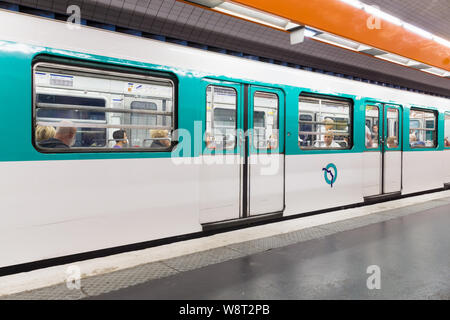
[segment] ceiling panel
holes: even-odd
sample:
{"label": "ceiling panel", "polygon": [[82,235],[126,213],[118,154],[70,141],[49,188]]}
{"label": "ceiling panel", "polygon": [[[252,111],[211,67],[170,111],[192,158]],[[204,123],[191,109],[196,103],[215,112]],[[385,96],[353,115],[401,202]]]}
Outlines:
{"label": "ceiling panel", "polygon": [[376,5],[385,11],[401,19],[406,22],[413,24],[436,35],[450,40],[450,0],[368,0],[361,1],[370,5]]}

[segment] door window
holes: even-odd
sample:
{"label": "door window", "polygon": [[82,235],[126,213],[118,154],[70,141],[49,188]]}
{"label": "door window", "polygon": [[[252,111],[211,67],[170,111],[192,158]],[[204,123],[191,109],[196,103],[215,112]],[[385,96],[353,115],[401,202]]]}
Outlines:
{"label": "door window", "polygon": [[60,152],[96,152],[100,151],[115,152],[122,150],[135,150],[140,147],[144,151],[162,150],[169,151],[172,145],[171,134],[174,129],[174,109],[175,85],[170,76],[164,77],[144,76],[126,72],[105,71],[101,68],[74,67],[69,65],[40,63],[34,66],[34,87],[35,99],[34,104],[35,146],[39,151],[55,153]]}
{"label": "door window", "polygon": [[205,135],[206,147],[209,149],[223,150],[224,149],[234,149],[236,142],[236,128],[237,122],[236,120],[237,94],[235,89],[221,86],[210,85],[207,87],[206,114],[206,130]]}
{"label": "door window", "polygon": [[253,116],[253,144],[255,149],[261,150],[276,149],[278,146],[278,115],[279,99],[276,94],[267,92],[258,91],[254,93]]}
{"label": "door window", "polygon": [[379,106],[367,105],[366,108],[366,115],[365,138],[365,144],[367,149],[374,149],[378,148],[379,144]]}
{"label": "door window", "polygon": [[352,146],[351,131],[351,105],[348,101],[336,100],[330,98],[326,98],[299,96],[299,135],[298,142],[300,149],[304,150],[325,149],[350,149]]}
{"label": "door window", "polygon": [[437,121],[437,116],[435,112],[430,110],[425,110],[411,109],[410,114],[410,129],[409,142],[411,148],[435,148],[437,144],[436,138],[437,134],[437,129],[436,125]]}
{"label": "door window", "polygon": [[446,113],[445,116],[444,134],[444,147],[446,148],[450,148],[450,113]]}
{"label": "door window", "polygon": [[395,149],[399,147],[399,113],[398,109],[392,108],[388,108],[386,112],[386,148],[391,149]]}

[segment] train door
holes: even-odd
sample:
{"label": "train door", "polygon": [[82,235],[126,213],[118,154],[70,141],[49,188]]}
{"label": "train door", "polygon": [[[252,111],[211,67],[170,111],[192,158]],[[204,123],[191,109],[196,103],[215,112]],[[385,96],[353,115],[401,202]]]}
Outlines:
{"label": "train door", "polygon": [[382,159],[383,175],[382,180],[382,194],[387,194],[401,191],[402,183],[402,141],[401,128],[402,110],[400,106],[390,105],[384,105],[384,111],[383,115],[384,117],[383,126],[384,126],[381,137],[382,153],[383,154]]}
{"label": "train door", "polygon": [[202,148],[200,157],[199,180],[199,201],[200,223],[205,224],[237,219],[242,217],[241,206],[241,201],[242,152],[243,146],[237,139],[239,130],[242,126],[243,94],[242,85],[228,82],[204,80],[203,85],[203,98],[202,127],[195,129],[195,141],[199,140],[197,136],[201,134]]}
{"label": "train door", "polygon": [[270,213],[281,212],[284,207],[284,111],[285,99],[284,94],[281,90],[250,85],[247,89],[247,101],[244,113],[244,132],[247,132],[244,151],[243,184],[244,195],[243,202],[243,216],[247,217]]}
{"label": "train door", "polygon": [[367,103],[365,110],[365,140],[364,165],[364,188],[363,192],[365,197],[382,196],[401,192],[402,182],[402,137],[401,133],[402,123],[402,109],[400,106],[380,103]]}
{"label": "train door", "polygon": [[444,123],[444,158],[443,169],[447,168],[446,172],[444,175],[444,184],[445,188],[450,188],[450,170],[448,170],[448,165],[450,162],[450,112],[445,112]]}
{"label": "train door", "polygon": [[200,201],[200,222],[207,228],[213,228],[219,223],[227,222],[234,223],[240,219],[249,218],[266,214],[280,214],[284,208],[284,111],[285,97],[283,92],[277,89],[215,81],[205,81],[205,122],[203,126],[204,137],[200,175],[199,197]]}

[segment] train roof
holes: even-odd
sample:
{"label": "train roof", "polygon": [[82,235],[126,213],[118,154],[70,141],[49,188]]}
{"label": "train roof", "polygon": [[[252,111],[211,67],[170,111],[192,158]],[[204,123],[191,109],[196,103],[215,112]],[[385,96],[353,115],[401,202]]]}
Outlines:
{"label": "train roof", "polygon": [[[181,74],[191,73],[196,76],[203,77],[224,77],[252,82],[257,81],[269,84],[286,85],[311,89],[321,93],[330,94],[345,94],[376,99],[386,102],[393,102],[418,106],[435,107],[441,111],[450,110],[450,99],[386,87],[283,66],[265,63],[184,46],[100,29],[86,26],[73,30],[64,22],[7,11],[0,9],[0,42],[8,41],[17,43],[15,50],[38,50],[22,46],[25,44],[48,48],[54,52],[61,50],[68,50],[71,56],[81,58],[96,55],[164,66],[166,70]],[[14,50],[13,45],[7,50]]]}

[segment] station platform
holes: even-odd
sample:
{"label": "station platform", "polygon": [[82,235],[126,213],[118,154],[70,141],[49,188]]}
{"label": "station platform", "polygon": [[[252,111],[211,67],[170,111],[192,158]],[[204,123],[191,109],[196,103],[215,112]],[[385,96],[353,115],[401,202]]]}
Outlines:
{"label": "station platform", "polygon": [[[191,300],[316,299],[429,299],[450,300],[450,190],[435,193],[258,226],[127,253],[24,273],[0,277],[0,300],[43,299],[187,299]],[[71,282],[67,284],[68,268],[75,267],[82,271],[78,287]]]}

